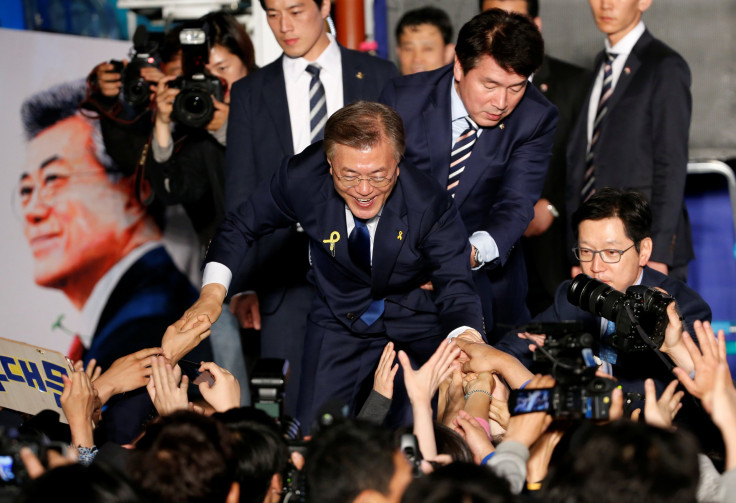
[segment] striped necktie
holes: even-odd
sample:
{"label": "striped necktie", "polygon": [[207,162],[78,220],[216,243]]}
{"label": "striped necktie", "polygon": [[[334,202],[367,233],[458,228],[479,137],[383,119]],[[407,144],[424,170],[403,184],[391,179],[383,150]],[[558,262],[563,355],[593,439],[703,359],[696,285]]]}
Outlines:
{"label": "striped necktie", "polygon": [[450,160],[450,166],[447,189],[454,199],[458,187],[461,175],[465,169],[466,163],[471,154],[473,146],[477,138],[478,125],[468,116],[464,117],[468,124],[468,127],[458,138],[452,148]]}
{"label": "striped necktie", "polygon": [[306,66],[306,71],[312,75],[309,88],[310,112],[310,139],[312,143],[319,140],[323,139],[324,133],[324,126],[327,120],[327,112],[325,91],[322,83],[319,77],[321,68],[317,63]]}
{"label": "striped necktie", "polygon": [[613,86],[612,65],[618,54],[607,53],[607,57],[604,66],[604,73],[602,86],[591,138],[586,155],[586,170],[584,174],[583,187],[581,191],[582,201],[586,201],[591,196],[595,193],[595,179],[594,150],[599,137],[602,122],[607,112],[607,103],[613,92]]}

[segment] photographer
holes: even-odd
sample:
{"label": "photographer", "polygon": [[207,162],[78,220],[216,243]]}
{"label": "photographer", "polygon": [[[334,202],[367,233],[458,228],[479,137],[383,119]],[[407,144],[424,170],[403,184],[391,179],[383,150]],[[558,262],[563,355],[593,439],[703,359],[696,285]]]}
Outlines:
{"label": "photographer", "polygon": [[[156,88],[156,107],[153,139],[151,143],[152,155],[148,157],[146,174],[153,187],[156,199],[167,205],[182,204],[198,236],[201,255],[224,214],[224,177],[225,135],[229,111],[230,89],[235,82],[255,70],[254,48],[251,41],[244,29],[232,16],[223,12],[213,12],[192,23],[191,27],[205,36],[201,44],[183,46],[182,61],[185,77],[176,81],[178,85],[186,87],[199,72],[213,84],[219,79],[227,85],[221,101],[202,91],[173,88],[174,77],[163,77]],[[249,403],[246,372],[237,322],[228,312],[212,329],[215,361],[232,372],[243,385],[242,403]],[[190,107],[200,107],[205,111],[210,105],[213,116],[204,127],[192,127],[175,122]],[[197,49],[207,53],[206,66],[197,68],[194,55]],[[185,24],[184,33],[191,26]]]}
{"label": "photographer", "polygon": [[[683,283],[647,267],[652,250],[651,227],[652,217],[649,205],[638,192],[606,188],[596,192],[573,214],[573,223],[578,234],[578,245],[574,250],[583,273],[608,285],[619,292],[625,292],[631,285],[642,285],[662,289],[675,298],[686,327],[673,324],[677,315],[672,303],[667,308],[670,322],[667,328],[664,341],[659,350],[679,365],[687,365],[680,333],[684,327],[691,333],[694,320],[711,320],[711,310],[699,294]],[[605,371],[618,379],[626,392],[644,393],[644,378],[653,377],[660,393],[672,378],[665,366],[652,351],[625,353],[601,345],[597,362]],[[610,322],[570,303],[567,294],[570,281],[566,281],[558,287],[553,305],[533,319],[532,322],[557,322],[568,320],[583,322],[585,332],[589,333],[597,340],[611,334],[615,329]],[[495,347],[516,356],[527,365],[531,365],[528,334],[509,333]]]}

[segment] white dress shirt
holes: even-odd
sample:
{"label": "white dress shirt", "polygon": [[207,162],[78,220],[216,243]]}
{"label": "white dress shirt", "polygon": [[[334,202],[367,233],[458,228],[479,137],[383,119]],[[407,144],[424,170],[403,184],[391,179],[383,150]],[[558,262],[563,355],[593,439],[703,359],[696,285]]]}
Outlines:
{"label": "white dress shirt", "polygon": [[344,102],[343,90],[341,56],[339,47],[333,35],[327,34],[330,40],[329,44],[316,61],[310,62],[303,58],[290,58],[285,55],[282,60],[294,153],[298,153],[311,144],[310,131],[310,114],[309,87],[312,77],[306,69],[309,64],[317,63],[321,68],[319,77],[325,90],[327,111],[328,117],[341,108]]}

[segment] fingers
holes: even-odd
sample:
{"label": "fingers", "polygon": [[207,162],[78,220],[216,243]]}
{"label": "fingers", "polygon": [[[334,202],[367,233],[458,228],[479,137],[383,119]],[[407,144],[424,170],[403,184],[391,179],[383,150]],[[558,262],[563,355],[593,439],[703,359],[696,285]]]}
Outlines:
{"label": "fingers", "polygon": [[691,395],[701,398],[698,387],[695,382],[690,376],[689,374],[679,367],[674,367],[673,372],[678,380],[686,389]]}
{"label": "fingers", "polygon": [[151,348],[145,348],[133,353],[133,357],[137,359],[137,360],[141,360],[152,356],[159,355],[163,353],[163,349],[159,347],[155,347]]}
{"label": "fingers", "polygon": [[631,415],[631,420],[638,423],[641,412],[641,409],[639,408],[638,408],[634,410]]}
{"label": "fingers", "polygon": [[199,368],[199,372],[208,371],[213,375],[216,383],[218,379],[225,377],[227,375],[232,375],[228,370],[221,367],[213,362],[203,362]]}
{"label": "fingers", "polygon": [[398,358],[401,365],[403,369],[405,375],[406,375],[414,371],[411,365],[408,355],[401,349],[398,353]]}
{"label": "fingers", "polygon": [[20,450],[20,456],[25,466],[29,476],[32,480],[42,475],[46,471],[38,457],[34,454],[30,448],[26,447],[22,447]]}
{"label": "fingers", "polygon": [[611,402],[609,410],[609,420],[614,421],[622,418],[624,414],[624,410],[623,408],[624,404],[623,391],[619,386],[613,389],[611,396]]}

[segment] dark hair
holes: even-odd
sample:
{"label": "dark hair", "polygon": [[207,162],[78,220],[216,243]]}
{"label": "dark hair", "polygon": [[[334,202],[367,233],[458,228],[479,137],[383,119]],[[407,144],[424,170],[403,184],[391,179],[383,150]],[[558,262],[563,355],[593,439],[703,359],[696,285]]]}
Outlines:
{"label": "dark hair", "polygon": [[438,454],[449,454],[455,462],[460,462],[473,463],[473,455],[466,441],[456,432],[450,428],[436,421],[434,423],[434,432],[437,450]]}
{"label": "dark hair", "polygon": [[224,47],[239,58],[249,73],[256,70],[254,46],[243,25],[238,22],[233,15],[222,11],[210,12],[198,20],[207,32],[211,46],[220,45]]}
{"label": "dark hair", "polygon": [[137,444],[137,448],[130,460],[129,470],[132,478],[151,499],[168,503],[224,501],[234,480],[233,446],[234,440],[229,430],[217,420],[188,411],[181,411],[164,417],[149,426],[145,434]]}
{"label": "dark hair", "polygon": [[400,42],[400,37],[406,28],[411,27],[416,27],[424,24],[428,24],[436,27],[440,32],[445,44],[451,44],[453,36],[453,28],[452,23],[448,15],[444,10],[431,6],[427,6],[406,12],[401,18],[398,23],[395,31],[396,41]]}
{"label": "dark hair", "polygon": [[[323,0],[314,0],[318,7],[321,8]],[[264,10],[266,10],[265,0],[259,0],[261,5]]]}
{"label": "dark hair", "polygon": [[544,53],[544,44],[540,31],[528,16],[507,12],[500,9],[491,9],[475,16],[461,28],[456,46],[456,55],[464,72],[467,73],[475,67],[482,56],[489,56],[506,71],[527,77],[540,67]]}
{"label": "dark hair", "polygon": [[606,425],[580,429],[577,437],[573,442],[574,448],[568,451],[560,462],[551,472],[545,488],[544,500],[553,503],[611,503],[625,501],[629,503],[695,503],[699,478],[698,447],[695,438],[681,430],[671,431],[627,420],[621,420]]}
{"label": "dark hair", "polygon": [[69,118],[76,117],[90,125],[91,148],[96,159],[109,175],[114,174],[121,174],[121,168],[107,152],[99,119],[93,118],[80,113],[80,105],[86,97],[86,83],[83,79],[57,85],[33,95],[26,99],[21,106],[21,118],[24,128],[26,140],[30,141],[45,130]]}
{"label": "dark hair", "polygon": [[597,191],[572,214],[572,225],[574,231],[577,236],[580,223],[585,220],[591,220],[595,221],[610,218],[619,218],[623,223],[626,236],[634,242],[638,251],[641,240],[651,236],[652,215],[650,207],[645,198],[638,192],[631,190],[625,191],[613,188],[607,187]]}
{"label": "dark hair", "polygon": [[164,63],[168,63],[172,61],[177,54],[181,51],[180,35],[183,25],[178,25],[171,28],[166,32],[159,52]]}
{"label": "dark hair", "polygon": [[231,431],[235,439],[235,456],[237,463],[235,479],[241,486],[239,503],[261,503],[267,494],[273,474],[283,474],[288,464],[289,456],[288,447],[275,422],[263,411],[250,407],[243,407],[216,414],[212,416],[222,421]]}
{"label": "dark hair", "polygon": [[516,497],[512,494],[506,481],[485,467],[479,466],[471,462],[455,462],[446,466],[440,467],[428,476],[416,479],[407,489],[402,498],[402,503],[513,503],[517,501]]}
{"label": "dark hair", "polygon": [[[538,0],[526,0],[528,16],[533,19],[539,16],[539,4]],[[484,7],[485,0],[479,0],[479,11],[482,12],[484,11],[483,5]],[[503,1],[505,0],[500,0]]]}
{"label": "dark hair", "polygon": [[93,503],[136,503],[145,501],[142,496],[124,477],[103,463],[96,462],[89,466],[78,464],[64,465],[48,471],[36,479],[30,481],[23,486],[21,493],[15,501],[19,503],[34,503],[59,500],[61,488],[69,488],[73,493],[74,501]]}
{"label": "dark hair", "polygon": [[308,501],[324,503],[342,503],[352,501],[364,490],[375,490],[385,495],[389,494],[389,485],[395,471],[394,456],[398,451],[392,432],[368,421],[355,420],[341,420],[326,428],[321,429],[308,446],[304,471],[306,475]]}
{"label": "dark hair", "polygon": [[338,144],[361,150],[374,147],[382,140],[390,140],[397,162],[403,157],[405,149],[405,133],[402,119],[391,107],[375,102],[359,101],[354,103],[347,105],[333,114],[325,124],[323,148],[328,159],[332,159],[336,145]]}

